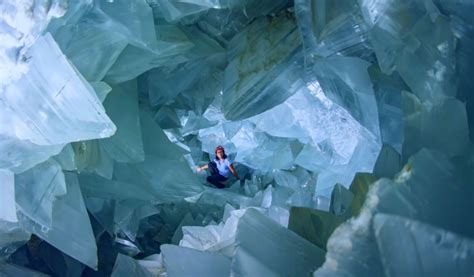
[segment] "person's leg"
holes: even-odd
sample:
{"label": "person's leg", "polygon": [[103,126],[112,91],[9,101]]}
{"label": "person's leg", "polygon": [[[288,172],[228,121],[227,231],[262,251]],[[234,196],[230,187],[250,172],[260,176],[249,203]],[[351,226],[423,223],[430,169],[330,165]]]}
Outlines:
{"label": "person's leg", "polygon": [[225,186],[222,182],[226,181],[228,179],[218,174],[214,174],[207,177],[207,181],[212,184],[218,188],[225,188]]}

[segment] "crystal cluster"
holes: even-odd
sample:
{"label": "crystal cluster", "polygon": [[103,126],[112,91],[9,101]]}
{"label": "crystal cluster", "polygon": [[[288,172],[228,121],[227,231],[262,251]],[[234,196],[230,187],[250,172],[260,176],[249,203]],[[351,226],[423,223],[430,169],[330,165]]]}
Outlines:
{"label": "crystal cluster", "polygon": [[[474,274],[474,153],[472,144],[474,125],[474,86],[470,76],[474,62],[474,5],[468,0],[445,1],[437,0],[93,0],[71,1],[9,0],[0,2],[0,275],[13,276],[374,276],[470,276]],[[242,180],[230,178],[223,190],[206,183],[206,174],[195,170],[214,158],[214,148],[222,144]]]}

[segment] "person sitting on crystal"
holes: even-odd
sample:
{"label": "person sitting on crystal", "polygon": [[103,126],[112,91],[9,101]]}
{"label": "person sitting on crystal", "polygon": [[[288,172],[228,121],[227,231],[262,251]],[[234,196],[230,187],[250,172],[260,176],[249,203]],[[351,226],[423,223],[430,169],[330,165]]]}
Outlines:
{"label": "person sitting on crystal", "polygon": [[215,152],[216,158],[212,161],[205,165],[201,167],[197,167],[197,171],[200,172],[208,168],[211,175],[207,177],[207,181],[212,184],[218,188],[223,188],[226,186],[222,183],[228,180],[230,171],[237,179],[241,180],[237,173],[232,164],[228,159],[223,146],[217,146]]}

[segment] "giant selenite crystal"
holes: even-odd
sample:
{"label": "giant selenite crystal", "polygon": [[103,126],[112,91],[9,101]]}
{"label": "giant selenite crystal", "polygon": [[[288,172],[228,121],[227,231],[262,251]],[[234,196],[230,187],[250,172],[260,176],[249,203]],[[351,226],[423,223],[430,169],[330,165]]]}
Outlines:
{"label": "giant selenite crystal", "polygon": [[105,113],[101,104],[92,88],[67,60],[50,34],[46,34],[38,39],[28,53],[31,58],[29,72],[16,82],[6,87],[3,91],[1,97],[2,108],[0,112],[2,133],[11,134],[23,140],[28,140],[36,144],[43,145],[61,144],[73,141],[85,140],[95,138],[104,138],[112,135],[115,131],[115,127]]}
{"label": "giant selenite crystal", "polygon": [[[0,275],[63,276],[306,276],[364,276],[473,275],[474,227],[472,222],[474,169],[472,76],[474,60],[474,6],[470,0],[355,0],[337,1],[315,0],[150,0],[20,1],[0,1]],[[223,144],[241,179],[229,178],[223,190],[206,183],[206,173],[195,169],[213,159],[215,146]]]}

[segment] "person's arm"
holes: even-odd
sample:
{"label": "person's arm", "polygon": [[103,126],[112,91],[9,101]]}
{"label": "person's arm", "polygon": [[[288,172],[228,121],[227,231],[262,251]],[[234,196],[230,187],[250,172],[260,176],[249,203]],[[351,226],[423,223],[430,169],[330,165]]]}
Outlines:
{"label": "person's arm", "polygon": [[237,173],[237,172],[232,164],[229,164],[229,168],[232,174],[238,179],[240,179],[240,178]]}
{"label": "person's arm", "polygon": [[197,170],[199,172],[200,172],[204,170],[208,169],[208,165],[206,163],[206,165],[199,167],[198,165]]}

